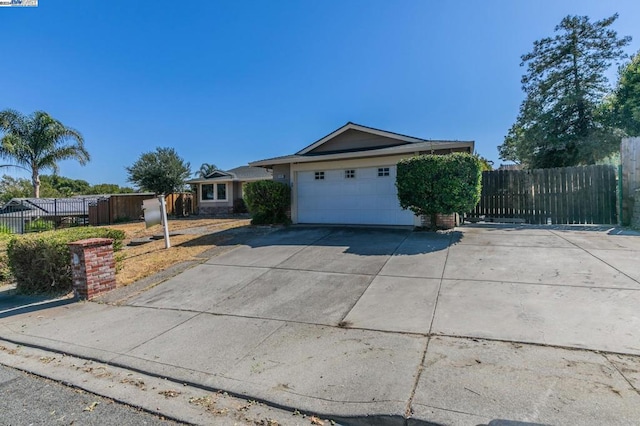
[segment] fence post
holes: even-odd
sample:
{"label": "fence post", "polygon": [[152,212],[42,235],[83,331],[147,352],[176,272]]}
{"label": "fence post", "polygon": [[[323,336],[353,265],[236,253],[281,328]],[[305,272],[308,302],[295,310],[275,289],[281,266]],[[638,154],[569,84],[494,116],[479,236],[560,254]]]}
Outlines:
{"label": "fence post", "polygon": [[618,203],[618,212],[619,214],[618,219],[618,223],[621,227],[623,224],[623,180],[622,178],[623,166],[621,162],[618,166]]}

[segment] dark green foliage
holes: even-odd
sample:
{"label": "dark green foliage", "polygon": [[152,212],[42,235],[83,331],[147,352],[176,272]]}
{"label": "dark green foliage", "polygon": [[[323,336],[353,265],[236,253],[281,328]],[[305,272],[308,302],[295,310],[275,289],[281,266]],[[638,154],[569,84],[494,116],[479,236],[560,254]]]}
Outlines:
{"label": "dark green foliage", "polygon": [[286,184],[269,180],[263,180],[247,183],[244,187],[244,193],[245,201],[252,218],[252,224],[263,224],[290,223],[287,214],[291,204],[291,192],[290,187]]}
{"label": "dark green foliage", "polygon": [[18,291],[22,293],[64,293],[72,290],[72,282],[69,250],[67,244],[71,242],[89,238],[114,238],[114,251],[121,250],[125,235],[123,231],[104,228],[89,228],[73,228],[62,230],[17,236],[11,239],[7,248],[7,254],[11,271],[16,280]]}
{"label": "dark green foliage", "polygon": [[128,175],[128,181],[134,184],[143,190],[155,192],[157,194],[169,194],[175,192],[182,192],[184,185],[184,181],[189,178],[191,174],[189,162],[185,162],[177,153],[173,148],[162,148],[158,147],[155,152],[144,153],[132,166],[126,168]]}
{"label": "dark green foliage", "polygon": [[43,187],[47,185],[54,189],[57,193],[56,197],[69,197],[76,195],[86,194],[90,190],[91,186],[87,181],[79,179],[72,179],[57,175],[43,175],[39,177]]}
{"label": "dark green foliage", "polygon": [[619,77],[616,88],[609,101],[614,125],[623,131],[627,136],[634,137],[640,136],[640,51],[632,59],[619,70]]}
{"label": "dark green foliage", "polygon": [[455,153],[447,155],[423,155],[401,160],[397,166],[396,185],[401,208],[410,210],[417,215],[425,215],[430,216],[432,227],[436,227],[436,214],[466,213],[472,211],[480,199],[481,187],[481,175],[482,165],[478,157],[463,153]]}
{"label": "dark green foliage", "polygon": [[85,194],[89,195],[93,194],[97,195],[104,194],[121,194],[132,193],[134,192],[133,188],[127,187],[120,187],[119,185],[115,184],[102,183],[102,184],[93,185]]}
{"label": "dark green foliage", "polygon": [[13,276],[10,268],[8,263],[8,259],[6,253],[0,253],[0,285],[9,283],[13,281]]}
{"label": "dark green foliage", "polygon": [[206,178],[207,176],[211,174],[215,171],[218,170],[216,165],[215,164],[203,163],[200,167],[198,171],[196,173],[196,177],[202,178]]}
{"label": "dark green foliage", "polygon": [[555,29],[557,35],[536,41],[532,52],[522,56],[522,65],[527,65],[527,72],[521,79],[526,98],[522,103],[518,117],[499,149],[500,158],[524,164],[531,168],[544,168],[591,164],[607,156],[619,147],[619,135],[600,112],[600,103],[609,90],[605,73],[612,64],[625,57],[623,49],[630,41],[630,37],[618,38],[617,33],[610,28],[618,16],[614,15],[601,21],[590,22],[588,16],[566,16]]}
{"label": "dark green foliage", "polygon": [[248,212],[248,210],[245,202],[244,199],[235,199],[234,202],[233,209],[233,213],[239,214],[243,214]]}

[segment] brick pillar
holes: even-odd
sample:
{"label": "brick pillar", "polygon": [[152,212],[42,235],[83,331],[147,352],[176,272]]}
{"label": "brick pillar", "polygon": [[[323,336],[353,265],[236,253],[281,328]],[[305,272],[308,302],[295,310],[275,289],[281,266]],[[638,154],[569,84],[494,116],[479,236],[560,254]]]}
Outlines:
{"label": "brick pillar", "polygon": [[[440,214],[437,215],[436,220],[437,227],[443,229],[451,229],[456,227],[460,225],[460,216],[456,213],[448,215]],[[430,227],[431,223],[430,216],[428,215],[422,215],[422,227]]]}
{"label": "brick pillar", "polygon": [[73,242],[68,244],[71,256],[72,276],[75,295],[82,299],[90,299],[102,293],[116,288],[115,273],[115,261],[113,253],[113,239],[103,238],[92,238]]}

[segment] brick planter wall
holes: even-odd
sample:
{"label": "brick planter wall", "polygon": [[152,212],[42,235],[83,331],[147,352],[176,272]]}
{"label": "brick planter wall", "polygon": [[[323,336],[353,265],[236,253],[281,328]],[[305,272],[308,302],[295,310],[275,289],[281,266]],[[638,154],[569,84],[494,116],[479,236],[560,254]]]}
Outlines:
{"label": "brick planter wall", "polygon": [[[459,215],[456,213],[448,215],[438,214],[436,218],[436,224],[438,228],[451,229],[455,227],[460,225]],[[421,216],[422,227],[431,227],[431,222],[430,217],[426,215]]]}
{"label": "brick planter wall", "polygon": [[115,260],[113,252],[113,240],[105,238],[92,238],[73,242],[68,245],[70,250],[71,256],[72,275],[75,295],[81,299],[90,299],[100,294],[116,288],[115,271]]}

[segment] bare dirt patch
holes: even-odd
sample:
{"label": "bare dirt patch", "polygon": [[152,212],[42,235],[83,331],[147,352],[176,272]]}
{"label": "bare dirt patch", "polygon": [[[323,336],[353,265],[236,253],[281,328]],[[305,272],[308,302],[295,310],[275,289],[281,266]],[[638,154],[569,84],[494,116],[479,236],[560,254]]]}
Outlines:
{"label": "bare dirt patch", "polygon": [[196,260],[198,255],[214,247],[227,243],[232,237],[227,234],[218,232],[228,229],[248,226],[250,221],[246,219],[221,219],[203,218],[192,219],[169,219],[169,225],[171,248],[165,249],[162,226],[158,225],[146,229],[144,222],[139,222],[111,225],[106,227],[123,230],[126,235],[124,243],[125,248],[116,254],[121,260],[119,269],[116,275],[117,286],[124,286],[168,268],[173,265],[185,261]]}

